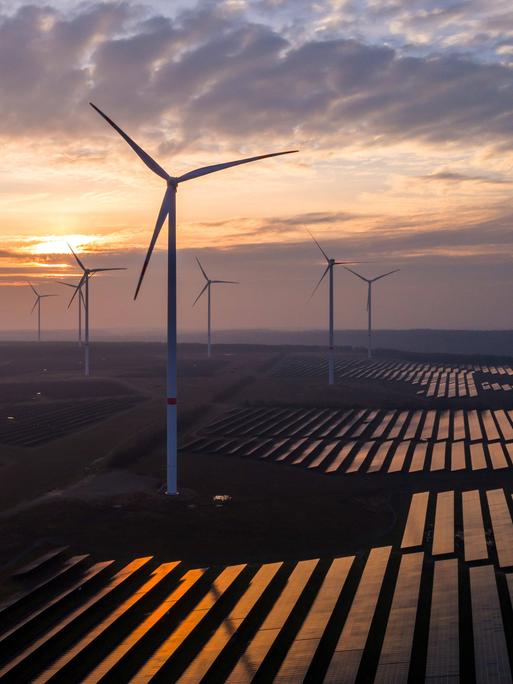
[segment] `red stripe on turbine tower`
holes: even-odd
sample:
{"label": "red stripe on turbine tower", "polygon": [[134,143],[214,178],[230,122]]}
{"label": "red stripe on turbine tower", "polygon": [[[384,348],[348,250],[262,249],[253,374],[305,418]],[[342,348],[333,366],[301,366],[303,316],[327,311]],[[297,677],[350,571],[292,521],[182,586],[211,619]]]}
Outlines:
{"label": "red stripe on turbine tower", "polygon": [[170,405],[176,405],[177,401],[176,398],[167,397],[167,404]]}

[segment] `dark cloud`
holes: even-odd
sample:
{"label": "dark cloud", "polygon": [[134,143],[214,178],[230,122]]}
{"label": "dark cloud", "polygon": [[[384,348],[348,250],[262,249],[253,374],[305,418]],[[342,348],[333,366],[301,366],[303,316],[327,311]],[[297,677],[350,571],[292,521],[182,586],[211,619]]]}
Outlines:
{"label": "dark cloud", "polygon": [[[240,13],[228,12],[215,3],[201,3],[172,19],[143,11],[127,3],[101,3],[65,13],[46,7],[24,6],[13,14],[0,17],[0,132],[7,135],[29,136],[40,135],[68,137],[103,133],[103,129],[86,105],[91,98],[136,134],[142,126],[166,152],[191,143],[206,149],[229,145],[262,145],[262,141],[273,138],[314,148],[336,144],[384,145],[400,141],[492,143],[509,149],[513,130],[513,71],[502,64],[486,64],[448,52],[422,57],[406,56],[392,47],[339,38],[293,43],[269,25],[254,22]],[[456,12],[455,6],[447,6],[443,12]]]}
{"label": "dark cloud", "polygon": [[418,177],[422,180],[429,181],[437,181],[458,183],[475,182],[496,185],[509,185],[513,182],[506,179],[494,178],[483,175],[470,175],[449,171],[440,171],[438,172]]}

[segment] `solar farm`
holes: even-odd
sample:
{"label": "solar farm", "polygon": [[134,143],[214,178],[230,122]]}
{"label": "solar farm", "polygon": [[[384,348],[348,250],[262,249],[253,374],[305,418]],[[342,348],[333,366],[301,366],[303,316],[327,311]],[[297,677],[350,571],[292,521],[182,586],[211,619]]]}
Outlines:
{"label": "solar farm", "polygon": [[444,471],[495,469],[511,468],[513,464],[513,410],[426,410],[396,411],[353,409],[345,411],[325,409],[283,409],[261,408],[234,410],[226,418],[214,422],[205,428],[203,436],[185,445],[184,449],[190,451],[203,451],[241,457],[249,457],[317,470],[329,474],[409,473],[413,474]]}
{"label": "solar farm", "polygon": [[513,461],[512,367],[504,361],[435,363],[396,358],[368,360],[351,353],[337,357],[335,384],[328,389],[322,356],[228,348],[209,365],[196,347],[183,351],[178,368],[180,391],[180,496],[164,497],[162,489],[164,450],[159,382],[152,371],[163,363],[160,347],[131,350],[105,348],[104,371],[88,381],[70,379],[68,352],[62,352],[63,362],[43,358],[44,375],[17,363],[2,382],[0,441],[2,447],[0,533],[4,542],[0,559],[0,682],[359,682],[512,682],[513,666],[513,488],[508,480]]}
{"label": "solar farm", "polygon": [[153,557],[138,557],[122,565],[112,560],[94,562],[86,555],[70,556],[66,549],[54,549],[20,568],[9,578],[17,590],[2,603],[0,681],[70,681],[197,682],[202,681],[347,682],[362,681],[393,682],[410,681],[511,681],[509,644],[513,620],[513,529],[510,494],[503,489],[480,491],[417,493],[412,497],[399,548],[383,546],[343,557],[194,568],[178,561],[160,563]]}
{"label": "solar farm", "polygon": [[[508,392],[513,389],[513,368],[509,365],[457,364],[438,364],[387,360],[347,359],[335,361],[335,378],[339,383],[350,380],[363,381],[379,381],[394,383],[415,394],[434,399],[453,398],[473,398],[485,391],[503,391]],[[274,372],[277,377],[289,378],[300,377],[321,377],[327,374],[327,363],[318,358],[310,356],[291,356],[276,366]]]}

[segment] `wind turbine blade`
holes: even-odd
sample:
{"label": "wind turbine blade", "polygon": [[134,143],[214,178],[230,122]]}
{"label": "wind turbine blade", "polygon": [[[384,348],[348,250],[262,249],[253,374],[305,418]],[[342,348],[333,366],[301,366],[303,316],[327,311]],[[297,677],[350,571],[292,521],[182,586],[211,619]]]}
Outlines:
{"label": "wind turbine blade", "polygon": [[316,239],[313,235],[308,229],[307,231],[310,235],[312,239],[318,247],[328,263],[329,263],[329,258]]}
{"label": "wind turbine blade", "polygon": [[44,295],[40,295],[40,298],[44,298],[53,297],[60,296],[56,294],[46,294]]}
{"label": "wind turbine blade", "polygon": [[176,189],[168,187],[164,195],[163,201],[157,219],[155,227],[150,243],[135,292],[134,300],[137,298],[143,279],[159,234],[165,220],[169,213],[171,206],[171,194]]}
{"label": "wind turbine blade", "polygon": [[29,282],[27,283],[35,294],[37,296],[39,296],[38,292],[36,290],[33,285]]}
{"label": "wind turbine blade", "polygon": [[346,270],[350,272],[365,282],[369,283],[370,282],[369,279],[366,278],[360,274],[355,271],[351,269],[346,266],[344,266],[345,270]]}
{"label": "wind turbine blade", "polygon": [[82,297],[82,293],[81,288],[87,277],[87,273],[85,273],[82,277],[71,298],[67,308],[69,309],[76,296],[79,291]]}
{"label": "wind turbine blade", "polygon": [[336,261],[335,260],[334,265],[338,265],[357,264],[361,264],[368,263],[370,262],[352,261],[346,261],[344,262]]}
{"label": "wind turbine blade", "polygon": [[32,313],[36,307],[39,301],[39,296],[38,296],[32,308],[30,313]]}
{"label": "wind turbine blade", "polygon": [[197,302],[208,287],[209,285],[208,281],[204,286],[195,300],[192,306],[194,307]]}
{"label": "wind turbine blade", "polygon": [[207,281],[209,280],[207,275],[200,262],[198,258],[196,256],[196,260],[198,264],[198,265],[204,276]]}
{"label": "wind turbine blade", "polygon": [[99,272],[116,271],[123,270],[127,270],[127,268],[125,267],[119,267],[115,268],[102,268],[90,269],[90,271],[89,271],[91,274]]}
{"label": "wind turbine blade", "polygon": [[69,283],[62,281],[57,281],[58,284],[61,284],[75,289],[80,286],[78,285],[77,285]]}
{"label": "wind turbine blade", "polygon": [[178,183],[203,176],[212,173],[232,167],[263,159],[298,152],[298,150],[291,150],[282,152],[266,154],[224,163],[201,167],[182,175],[176,179]]}
{"label": "wind turbine blade", "polygon": [[372,279],[372,282],[374,282],[378,280],[383,278],[400,271],[400,269],[396,269],[392,271],[391,271],[376,277],[377,278]]}
{"label": "wind turbine blade", "polygon": [[69,248],[71,251],[76,260],[80,267],[84,272],[87,270],[69,243],[67,243]]}
{"label": "wind turbine blade", "polygon": [[120,135],[129,145],[149,169],[162,178],[167,181],[170,177],[168,173],[148,154],[123,131],[119,126],[97,107],[93,103],[89,102],[90,106],[102,116]]}
{"label": "wind turbine blade", "polygon": [[323,273],[322,277],[320,279],[312,292],[310,296],[310,298],[312,298],[319,287],[324,278],[328,272],[330,267],[329,265],[328,265]]}
{"label": "wind turbine blade", "polygon": [[217,280],[213,280],[212,283],[219,284],[240,284],[239,281],[235,281]]}

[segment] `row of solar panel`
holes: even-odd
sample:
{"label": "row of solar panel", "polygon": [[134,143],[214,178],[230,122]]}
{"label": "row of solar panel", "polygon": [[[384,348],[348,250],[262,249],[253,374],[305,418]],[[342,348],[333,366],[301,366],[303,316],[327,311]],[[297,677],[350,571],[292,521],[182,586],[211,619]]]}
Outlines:
{"label": "row of solar panel", "polygon": [[489,560],[490,555],[497,558],[497,564],[503,569],[513,567],[513,523],[511,513],[511,498],[507,497],[503,489],[494,489],[482,493],[478,490],[473,490],[461,492],[447,491],[437,493],[421,492],[413,495],[401,544],[402,549],[421,547],[425,549],[431,544],[431,552],[433,556],[454,554],[461,538],[463,545],[463,555],[466,562]]}
{"label": "row of solar panel", "polygon": [[[151,558],[137,558],[116,572],[112,561],[89,564],[84,557],[75,557],[47,571],[37,590],[22,592],[0,606],[0,681],[62,682],[197,682],[214,681],[241,684],[258,681],[292,684],[308,681],[337,683],[431,681],[511,681],[508,646],[505,634],[512,626],[513,575],[499,582],[493,565],[468,566],[455,558],[432,561],[421,551],[394,555],[390,547],[379,547],[362,556],[249,566],[244,564],[213,569],[189,569],[178,561],[155,565]],[[471,636],[462,614],[471,620]]]}
{"label": "row of solar panel", "polygon": [[344,410],[336,409],[301,409],[260,407],[254,408],[237,409],[206,426],[205,432],[210,435],[246,437],[305,437],[343,439],[398,439],[427,441],[458,440],[476,441],[513,440],[513,410],[397,410],[357,409]]}

